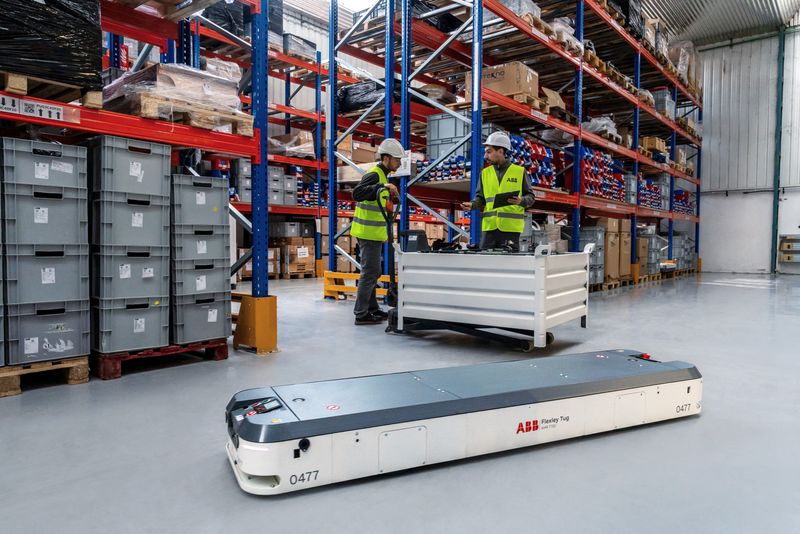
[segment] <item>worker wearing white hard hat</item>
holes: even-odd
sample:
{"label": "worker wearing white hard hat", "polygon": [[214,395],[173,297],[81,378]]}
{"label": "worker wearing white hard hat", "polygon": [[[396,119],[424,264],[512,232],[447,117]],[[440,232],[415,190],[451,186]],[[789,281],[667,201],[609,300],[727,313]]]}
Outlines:
{"label": "worker wearing white hard hat", "polygon": [[524,211],[534,203],[530,181],[524,168],[509,161],[508,154],[512,146],[508,134],[501,132],[492,132],[485,142],[485,161],[490,164],[483,169],[475,197],[469,202],[462,203],[461,208],[467,210],[483,210],[481,249],[492,249],[510,247],[516,250],[519,246],[519,238],[524,228]]}
{"label": "worker wearing white hard hat", "polygon": [[400,142],[392,138],[383,140],[378,149],[379,163],[364,175],[352,193],[356,206],[350,234],[357,239],[360,253],[361,275],[359,281],[354,312],[356,325],[378,324],[387,319],[387,313],[379,308],[376,296],[376,287],[382,271],[382,248],[388,238],[386,223],[378,203],[385,207],[390,193],[397,197],[398,193],[397,187],[388,180],[389,175],[399,168],[405,152]]}

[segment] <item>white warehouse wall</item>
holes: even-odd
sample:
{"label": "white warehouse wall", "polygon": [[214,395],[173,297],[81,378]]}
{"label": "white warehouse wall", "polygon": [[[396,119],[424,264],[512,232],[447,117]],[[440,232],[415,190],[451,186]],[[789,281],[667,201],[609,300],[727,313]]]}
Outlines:
{"label": "white warehouse wall", "polygon": [[[704,271],[765,273],[770,270],[773,210],[772,206],[778,66],[778,37],[764,39],[711,49],[702,52],[705,85],[700,254]],[[789,33],[787,37],[784,79],[781,167],[781,190],[779,210],[779,233],[800,233],[800,33]],[[800,269],[779,263],[779,271],[800,273]]]}

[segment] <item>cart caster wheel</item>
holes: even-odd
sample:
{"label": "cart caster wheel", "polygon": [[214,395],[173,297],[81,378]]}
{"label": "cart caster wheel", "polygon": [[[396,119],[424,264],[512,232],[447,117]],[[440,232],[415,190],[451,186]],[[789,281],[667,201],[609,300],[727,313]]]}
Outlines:
{"label": "cart caster wheel", "polygon": [[525,353],[529,353],[533,352],[536,348],[533,339],[529,341],[523,342],[522,347],[521,347],[523,352]]}
{"label": "cart caster wheel", "polygon": [[546,335],[546,345],[548,346],[552,344],[554,342],[555,338],[553,333],[549,332],[547,332]]}

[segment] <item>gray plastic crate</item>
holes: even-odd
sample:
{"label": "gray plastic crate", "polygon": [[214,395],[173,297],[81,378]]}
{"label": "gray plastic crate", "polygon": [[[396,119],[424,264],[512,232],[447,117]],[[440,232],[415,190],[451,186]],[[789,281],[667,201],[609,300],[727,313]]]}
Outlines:
{"label": "gray plastic crate", "polygon": [[92,244],[106,246],[115,245],[168,246],[170,220],[169,213],[169,197],[126,193],[113,193],[103,192],[94,194],[92,202],[93,215],[92,226]]}
{"label": "gray plastic crate", "polygon": [[175,174],[173,178],[172,193],[172,224],[192,224],[221,225],[228,224],[228,207],[229,197],[227,180],[217,178]]}
{"label": "gray plastic crate", "polygon": [[92,298],[107,299],[162,296],[169,294],[169,283],[170,277],[169,264],[170,254],[169,247],[123,246],[106,246],[94,247],[92,255],[92,275],[91,294]]}
{"label": "gray plastic crate", "polygon": [[101,299],[92,299],[92,350],[102,353],[109,353],[162,347],[169,344],[169,297],[152,297],[150,298]]}
{"label": "gray plastic crate", "polygon": [[211,292],[222,292],[230,290],[230,259],[221,258],[210,260],[173,261],[171,275],[173,295],[188,295]]}
{"label": "gray plastic crate", "polygon": [[241,188],[243,189],[239,189],[239,198],[241,202],[249,203],[252,202],[252,189],[250,188]]}
{"label": "gray plastic crate", "polygon": [[7,344],[7,361],[9,365],[74,357],[88,355],[90,348],[89,344],[90,328],[89,301],[72,301],[14,305],[7,306],[8,339]]}
{"label": "gray plastic crate", "polygon": [[281,178],[270,178],[268,188],[275,191],[283,191],[285,187],[285,180]]}
{"label": "gray plastic crate", "polygon": [[23,304],[62,301],[89,300],[89,245],[22,245],[8,244],[6,248],[5,262],[6,268],[6,303],[11,304]]}
{"label": "gray plastic crate", "polygon": [[92,150],[91,161],[92,187],[93,191],[100,192],[136,193],[140,194],[170,196],[170,169],[171,147],[167,145],[112,136],[102,136],[93,139],[90,144]]}
{"label": "gray plastic crate", "polygon": [[296,191],[284,191],[283,204],[287,206],[297,206],[297,195]]}
{"label": "gray plastic crate", "polygon": [[61,187],[68,187],[87,188],[87,149],[83,147],[13,138],[2,138],[2,175],[4,183],[20,183]]}
{"label": "gray plastic crate", "polygon": [[4,207],[3,216],[5,231],[5,242],[11,244],[88,244],[88,232],[87,189],[31,185],[27,184],[4,184]]}
{"label": "gray plastic crate", "polygon": [[[432,161],[437,160],[442,156],[459,140],[468,134],[471,130],[471,125],[455,118],[449,114],[445,113],[429,116],[427,124],[427,158]],[[469,157],[471,142],[468,141],[453,153],[450,157],[461,156]],[[492,132],[499,129],[493,124],[485,121],[482,126],[482,135],[483,141]],[[468,118],[471,112],[468,110],[458,113]]]}
{"label": "gray plastic crate", "polygon": [[177,261],[186,260],[205,260],[221,258],[229,258],[229,234],[230,230],[228,225],[211,226],[199,225],[173,225],[172,230],[172,258]]}
{"label": "gray plastic crate", "polygon": [[231,335],[231,297],[229,292],[220,292],[195,295],[177,296],[173,298],[171,321],[170,337],[172,344],[180,344],[226,338]]}

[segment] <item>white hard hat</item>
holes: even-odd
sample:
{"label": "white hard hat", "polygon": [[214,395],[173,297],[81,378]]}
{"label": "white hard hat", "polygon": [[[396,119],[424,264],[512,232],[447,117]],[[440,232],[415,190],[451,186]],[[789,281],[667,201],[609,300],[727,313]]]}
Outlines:
{"label": "white hard hat", "polygon": [[397,158],[403,158],[405,155],[405,151],[401,143],[397,140],[393,138],[388,138],[383,141],[380,145],[378,149],[378,156],[387,155]]}
{"label": "white hard hat", "polygon": [[490,134],[487,139],[484,143],[484,146],[502,147],[507,150],[511,150],[511,144],[509,136],[504,132],[497,131]]}

